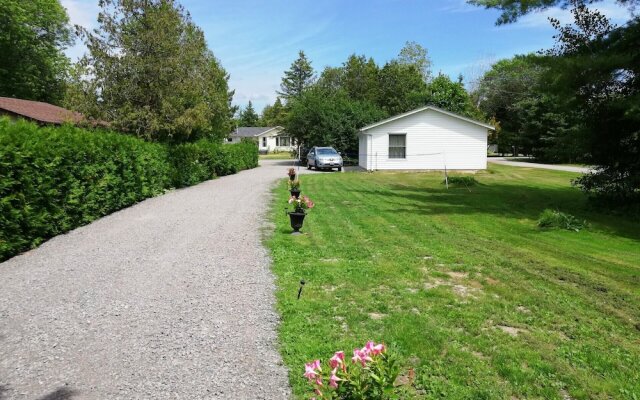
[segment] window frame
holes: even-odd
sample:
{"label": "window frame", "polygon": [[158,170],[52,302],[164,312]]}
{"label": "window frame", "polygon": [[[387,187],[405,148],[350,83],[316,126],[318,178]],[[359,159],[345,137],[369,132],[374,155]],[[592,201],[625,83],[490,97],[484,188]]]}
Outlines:
{"label": "window frame", "polygon": [[[388,133],[388,159],[391,160],[406,160],[407,158],[407,133],[395,132],[393,133]],[[403,147],[397,146],[393,146],[393,148],[404,148],[404,156],[402,157],[392,157],[391,152],[391,136],[403,136],[404,138],[404,145]]]}

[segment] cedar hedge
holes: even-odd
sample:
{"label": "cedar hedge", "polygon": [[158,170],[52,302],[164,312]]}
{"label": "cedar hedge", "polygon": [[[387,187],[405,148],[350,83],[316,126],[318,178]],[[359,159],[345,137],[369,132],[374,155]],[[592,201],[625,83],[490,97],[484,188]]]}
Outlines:
{"label": "cedar hedge", "polygon": [[47,239],[145,199],[159,194],[172,187],[184,187],[218,176],[226,175],[257,166],[258,160],[257,146],[251,142],[229,145],[223,145],[204,140],[173,146],[149,142],[130,136],[112,132],[83,130],[72,126],[52,127],[41,127],[29,122],[0,117],[0,260],[6,259],[20,252],[36,246]]}

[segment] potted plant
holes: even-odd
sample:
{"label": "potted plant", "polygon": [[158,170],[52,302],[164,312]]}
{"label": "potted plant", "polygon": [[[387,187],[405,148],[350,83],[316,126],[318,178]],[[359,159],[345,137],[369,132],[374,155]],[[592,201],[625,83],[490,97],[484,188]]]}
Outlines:
{"label": "potted plant", "polygon": [[293,211],[288,212],[290,219],[291,226],[294,231],[293,234],[299,233],[299,230],[302,228],[304,219],[306,215],[305,210],[313,208],[315,204],[307,196],[297,197],[291,196],[288,201],[289,204],[291,204]]}
{"label": "potted plant", "polygon": [[297,180],[290,180],[287,182],[290,193],[291,196],[297,198],[299,197],[301,191],[300,190],[300,180],[296,179]]}
{"label": "potted plant", "polygon": [[296,179],[296,172],[294,168],[289,168],[288,171],[288,175],[290,180],[293,181]]}

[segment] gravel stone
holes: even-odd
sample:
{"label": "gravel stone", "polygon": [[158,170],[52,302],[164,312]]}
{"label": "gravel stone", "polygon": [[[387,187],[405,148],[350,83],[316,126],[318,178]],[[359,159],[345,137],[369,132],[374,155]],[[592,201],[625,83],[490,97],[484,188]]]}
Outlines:
{"label": "gravel stone", "polygon": [[0,399],[284,399],[290,396],[286,369],[277,350],[277,328],[279,318],[274,308],[274,283],[268,255],[261,242],[270,198],[270,189],[277,178],[284,178],[291,161],[265,161],[261,167],[175,191],[142,202],[50,240],[39,247],[0,264]]}

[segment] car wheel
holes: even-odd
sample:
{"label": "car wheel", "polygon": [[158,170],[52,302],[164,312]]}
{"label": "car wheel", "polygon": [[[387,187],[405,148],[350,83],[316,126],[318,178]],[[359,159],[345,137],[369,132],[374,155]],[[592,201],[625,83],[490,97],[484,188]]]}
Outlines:
{"label": "car wheel", "polygon": [[311,170],[311,166],[308,162],[307,165],[307,169]]}
{"label": "car wheel", "polygon": [[337,170],[339,172],[343,171],[342,170],[342,167],[338,167]]}
{"label": "car wheel", "polygon": [[317,166],[317,161],[315,161],[315,168],[318,172],[319,171],[318,164]]}

